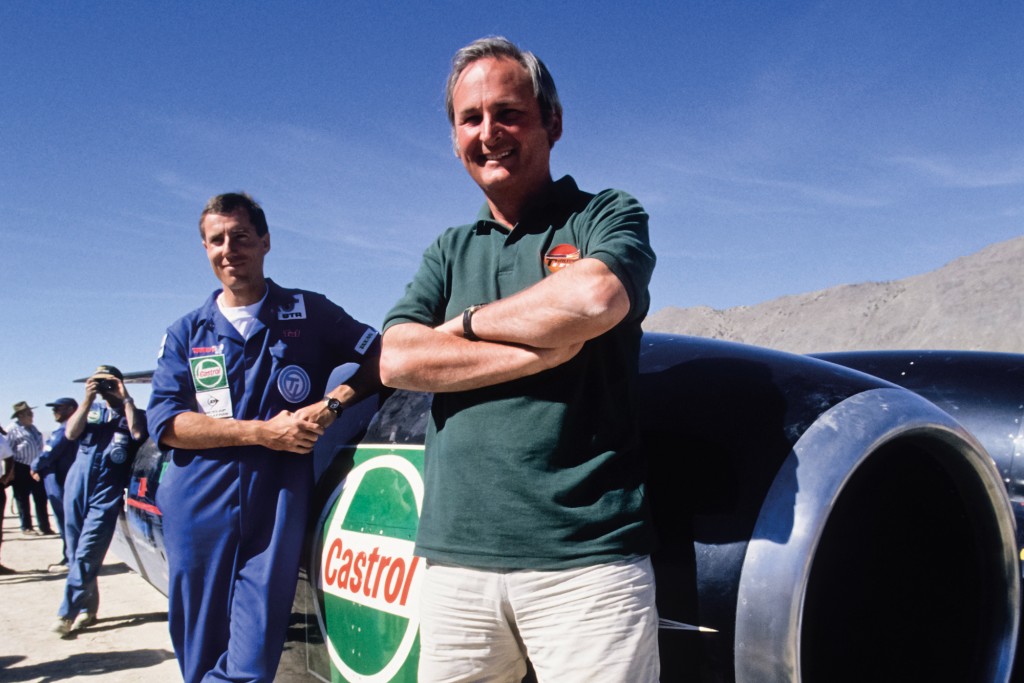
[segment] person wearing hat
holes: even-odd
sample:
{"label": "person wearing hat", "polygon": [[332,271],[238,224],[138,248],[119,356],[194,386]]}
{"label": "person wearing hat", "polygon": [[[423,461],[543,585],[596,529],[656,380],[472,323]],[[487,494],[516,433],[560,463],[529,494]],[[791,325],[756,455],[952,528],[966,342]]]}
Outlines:
{"label": "person wearing hat", "polygon": [[[6,493],[6,489],[13,479],[14,474],[13,467],[13,454],[9,447],[5,430],[0,426],[0,468],[0,502],[0,546],[2,546],[3,534],[3,525],[7,500]],[[0,575],[13,574],[15,570],[0,564]]]}
{"label": "person wearing hat", "polygon": [[[136,453],[148,436],[145,412],[137,408],[125,387],[122,372],[112,365],[101,365],[86,381],[84,400],[65,423],[65,439],[78,442],[77,456],[67,476],[64,493],[65,537],[69,567],[63,598],[53,630],[62,637],[96,622],[99,603],[97,575],[113,535]],[[108,408],[105,418],[89,423],[89,414],[96,398],[103,398]]]}
{"label": "person wearing hat", "polygon": [[[374,328],[356,320],[321,293],[281,287],[264,275],[264,260],[272,241],[263,209],[247,194],[229,193],[210,198],[200,216],[199,229],[206,255],[221,286],[202,305],[167,328],[154,374],[148,412],[154,440],[173,451],[154,494],[161,513],[168,566],[169,628],[184,681],[243,681],[268,683],[274,679],[289,625],[313,485],[313,446],[342,410],[379,390],[379,335]],[[360,368],[339,387],[327,387],[333,368],[351,361]]]}
{"label": "person wearing hat", "polygon": [[78,407],[77,401],[69,397],[62,397],[46,405],[52,409],[54,419],[59,426],[52,432],[42,452],[31,464],[32,475],[37,481],[42,479],[52,509],[57,522],[57,530],[61,534],[64,545],[60,561],[49,566],[49,571],[53,573],[63,573],[67,571],[68,564],[63,495],[66,476],[75,459],[78,443],[65,437],[65,423]]}
{"label": "person wearing hat", "polygon": [[[45,487],[42,482],[31,476],[31,465],[45,447],[42,434],[33,424],[34,417],[33,408],[24,400],[13,405],[13,417],[16,421],[9,429],[8,439],[9,445],[14,454],[14,496],[18,505],[22,532],[27,535],[51,535],[55,533],[50,524]],[[38,529],[33,528],[30,501],[34,505]]]}

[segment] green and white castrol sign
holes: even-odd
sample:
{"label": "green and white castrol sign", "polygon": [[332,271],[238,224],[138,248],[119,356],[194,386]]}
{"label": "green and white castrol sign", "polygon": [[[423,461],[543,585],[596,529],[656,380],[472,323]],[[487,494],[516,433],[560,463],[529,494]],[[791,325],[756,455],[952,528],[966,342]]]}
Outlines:
{"label": "green and white castrol sign", "polygon": [[326,508],[319,557],[318,585],[323,596],[322,609],[318,616],[332,665],[331,680],[355,683],[382,683],[396,681],[415,681],[419,651],[417,601],[423,561],[414,555],[414,542],[423,500],[423,447],[371,446],[356,449],[353,468],[340,486],[334,503]]}

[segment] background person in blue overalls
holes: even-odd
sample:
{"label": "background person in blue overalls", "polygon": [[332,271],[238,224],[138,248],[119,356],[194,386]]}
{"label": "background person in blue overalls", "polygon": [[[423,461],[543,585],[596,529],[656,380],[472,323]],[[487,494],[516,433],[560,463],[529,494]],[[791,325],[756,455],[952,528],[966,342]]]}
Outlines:
{"label": "background person in blue overalls", "polygon": [[[169,626],[185,683],[219,681],[272,682],[284,643],[296,585],[313,481],[312,447],[343,408],[379,390],[377,330],[355,320],[320,293],[280,287],[264,276],[263,262],[271,246],[264,210],[248,195],[232,193],[211,198],[199,218],[200,235],[214,273],[223,286],[200,307],[169,326],[152,382],[149,416],[155,441],[174,448],[155,495],[162,514],[169,575]],[[350,361],[361,366],[346,382],[324,394],[332,369]]]}
{"label": "background person in blue overalls", "polygon": [[[124,384],[122,372],[112,365],[101,365],[87,381],[84,400],[65,424],[65,438],[79,441],[78,454],[65,482],[65,536],[69,561],[69,570],[54,632],[64,637],[95,622],[99,605],[97,576],[113,535],[136,453],[147,437],[146,413],[136,407]],[[105,400],[109,411],[98,422],[88,422],[89,413],[97,396]]]}
{"label": "background person in blue overalls", "polygon": [[67,474],[75,460],[77,452],[77,442],[66,438],[65,431],[65,424],[78,407],[77,401],[69,397],[62,397],[46,405],[52,408],[54,419],[59,425],[51,434],[42,452],[31,464],[32,478],[44,481],[46,493],[57,522],[57,530],[64,541],[61,559],[56,563],[49,565],[48,570],[52,573],[66,573],[68,569],[67,545],[65,532],[64,497],[64,487]]}

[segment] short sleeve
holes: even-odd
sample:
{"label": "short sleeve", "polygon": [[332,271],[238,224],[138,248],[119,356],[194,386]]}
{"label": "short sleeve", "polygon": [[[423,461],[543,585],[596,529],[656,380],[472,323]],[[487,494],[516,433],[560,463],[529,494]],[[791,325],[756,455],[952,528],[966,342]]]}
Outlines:
{"label": "short sleeve", "polygon": [[407,286],[403,296],[386,315],[383,327],[384,332],[394,324],[411,322],[434,326],[444,322],[444,308],[449,294],[446,290],[442,241],[446,235],[442,235],[430,245],[424,253],[421,263],[413,279]]}
{"label": "short sleeve", "polygon": [[607,190],[595,196],[579,219],[583,222],[580,229],[583,237],[583,257],[599,259],[616,275],[626,289],[630,302],[630,319],[641,320],[647,313],[650,303],[648,288],[656,261],[656,257],[649,241],[648,216],[638,201],[626,193],[615,190]]}
{"label": "short sleeve", "polygon": [[152,389],[146,413],[148,430],[158,444],[171,418],[180,413],[198,411],[189,373],[185,345],[179,337],[178,325],[168,329],[161,344],[157,365],[152,380]]}

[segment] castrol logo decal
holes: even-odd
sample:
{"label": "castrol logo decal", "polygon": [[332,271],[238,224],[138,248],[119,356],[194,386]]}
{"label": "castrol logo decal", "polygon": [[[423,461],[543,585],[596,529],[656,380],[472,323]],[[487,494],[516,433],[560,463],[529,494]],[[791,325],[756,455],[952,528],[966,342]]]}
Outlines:
{"label": "castrol logo decal", "polygon": [[581,256],[578,248],[570,244],[563,243],[554,247],[545,254],[544,259],[544,263],[548,270],[553,273],[579,260]]}
{"label": "castrol logo decal", "polygon": [[391,681],[415,681],[418,653],[418,609],[419,587],[424,561],[413,554],[415,537],[423,498],[422,447],[358,447],[353,459],[354,465],[323,513],[321,542],[314,559],[318,567],[317,585],[322,593],[318,615],[332,665],[340,679],[354,683],[383,683]]}
{"label": "castrol logo decal", "polygon": [[228,386],[225,360],[223,355],[193,357],[189,359],[192,376],[197,391],[206,391],[224,388]]}

